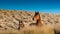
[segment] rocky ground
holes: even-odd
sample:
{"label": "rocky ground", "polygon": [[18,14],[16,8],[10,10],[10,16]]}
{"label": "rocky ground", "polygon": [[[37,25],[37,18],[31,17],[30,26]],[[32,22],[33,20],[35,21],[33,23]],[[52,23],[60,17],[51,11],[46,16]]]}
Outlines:
{"label": "rocky ground", "polygon": [[[0,10],[0,30],[3,29],[17,29],[18,27],[19,21],[22,21],[24,24],[26,28],[27,25],[28,27],[30,23],[35,23],[37,22],[32,20],[32,19],[35,13],[33,12],[24,11],[22,10],[23,11],[11,10]],[[40,13],[42,21],[42,22],[44,25],[48,25],[53,27],[54,25],[54,28],[58,28],[59,30],[60,26],[60,15],[54,14],[44,13]]]}

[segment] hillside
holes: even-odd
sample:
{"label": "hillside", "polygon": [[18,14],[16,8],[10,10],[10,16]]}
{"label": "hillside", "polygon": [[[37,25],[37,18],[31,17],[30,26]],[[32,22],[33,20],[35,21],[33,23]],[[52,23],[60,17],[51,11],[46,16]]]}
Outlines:
{"label": "hillside", "polygon": [[[23,22],[25,27],[29,26],[29,24],[34,23],[35,23],[37,22],[32,20],[32,19],[35,13],[36,12],[31,12],[25,11],[21,10],[23,11],[11,10],[0,10],[0,30],[4,30],[7,29],[5,30],[12,29],[16,29],[14,30],[18,29],[19,25],[18,27],[19,21],[22,21]],[[48,25],[50,27],[55,28],[55,29],[60,31],[60,24],[59,26],[60,22],[60,15],[54,14],[44,13],[40,13],[43,25]],[[21,28],[22,30],[22,27]]]}
{"label": "hillside", "polygon": [[[24,21],[22,22],[26,25],[30,25],[28,24],[33,23],[37,22],[32,20],[32,19],[35,13],[33,12],[22,11],[12,10],[8,11],[10,10],[0,10],[0,27],[4,28],[8,28],[6,29],[13,27],[13,28],[17,28],[19,23],[18,24],[19,21],[17,20]],[[56,24],[60,23],[60,15],[53,14],[45,13],[39,13],[41,14],[41,18],[44,25],[48,24],[52,24],[50,25],[55,24]]]}

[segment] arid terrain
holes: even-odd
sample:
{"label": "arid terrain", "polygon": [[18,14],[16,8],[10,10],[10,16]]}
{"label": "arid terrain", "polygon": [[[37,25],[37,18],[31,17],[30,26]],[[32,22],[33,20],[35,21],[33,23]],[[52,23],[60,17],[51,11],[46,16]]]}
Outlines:
{"label": "arid terrain", "polygon": [[[1,30],[0,34],[54,34],[54,29],[58,32],[60,32],[60,15],[58,14],[54,14],[44,13],[40,13],[43,25],[45,26],[43,27],[39,27],[31,26],[28,24],[35,23],[37,22],[33,20],[32,19],[35,13],[35,12],[30,11],[32,12],[27,11],[19,10],[21,11],[15,10],[0,10],[0,32]],[[24,27],[22,29],[22,26],[20,30],[18,30],[19,25],[19,21],[22,21],[24,23]]]}

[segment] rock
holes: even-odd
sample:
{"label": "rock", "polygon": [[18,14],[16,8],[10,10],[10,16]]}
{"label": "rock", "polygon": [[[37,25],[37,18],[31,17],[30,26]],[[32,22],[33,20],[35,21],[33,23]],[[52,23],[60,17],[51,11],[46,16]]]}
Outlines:
{"label": "rock", "polygon": [[[32,19],[34,16],[35,12],[31,12],[25,11],[21,10],[23,11],[11,10],[0,10],[0,28],[4,29],[17,29],[18,27],[19,21],[23,21],[23,22],[25,26],[29,26],[29,24],[34,23],[35,23],[37,22],[32,20]],[[53,26],[55,24],[60,23],[60,15],[53,14],[45,13],[40,13],[42,21],[43,24],[46,25],[52,25]],[[60,26],[60,25],[59,24],[59,26]],[[4,28],[2,28],[2,27],[3,27]]]}

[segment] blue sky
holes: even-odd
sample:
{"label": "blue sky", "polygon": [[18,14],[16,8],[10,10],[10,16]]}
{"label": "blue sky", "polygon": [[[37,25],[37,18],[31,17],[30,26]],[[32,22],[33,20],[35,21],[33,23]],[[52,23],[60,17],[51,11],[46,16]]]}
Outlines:
{"label": "blue sky", "polygon": [[25,10],[32,11],[36,11],[48,13],[53,13],[60,14],[60,1],[58,0],[0,0],[0,9],[11,10]]}

